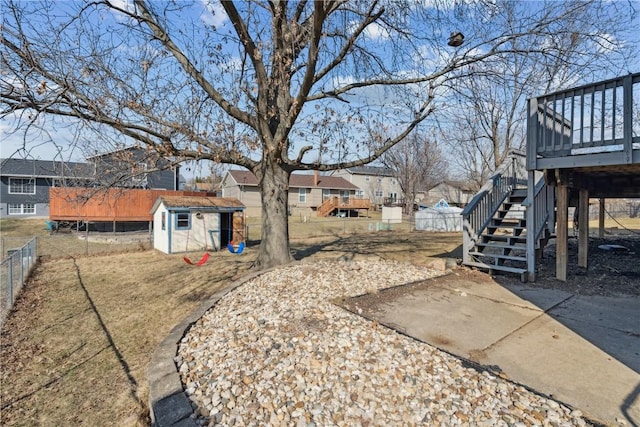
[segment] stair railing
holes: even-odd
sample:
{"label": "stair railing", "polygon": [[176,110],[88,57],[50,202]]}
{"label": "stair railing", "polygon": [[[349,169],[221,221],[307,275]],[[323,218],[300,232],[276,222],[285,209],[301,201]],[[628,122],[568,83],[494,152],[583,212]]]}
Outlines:
{"label": "stair railing", "polygon": [[461,213],[463,217],[463,263],[471,262],[469,253],[473,248],[481,235],[490,223],[495,214],[509,194],[520,184],[526,181],[525,154],[517,150],[511,150],[504,162],[488,180]]}
{"label": "stair railing", "polygon": [[317,215],[321,217],[323,217],[337,207],[338,203],[338,198],[334,196],[327,199],[318,207],[317,211]]}
{"label": "stair railing", "polygon": [[544,178],[542,176],[536,184],[534,191],[534,201],[531,205],[529,198],[525,199],[522,204],[528,209],[534,209],[534,219],[532,224],[527,224],[527,227],[536,243],[546,226],[552,233],[555,221],[555,187],[546,185]]}

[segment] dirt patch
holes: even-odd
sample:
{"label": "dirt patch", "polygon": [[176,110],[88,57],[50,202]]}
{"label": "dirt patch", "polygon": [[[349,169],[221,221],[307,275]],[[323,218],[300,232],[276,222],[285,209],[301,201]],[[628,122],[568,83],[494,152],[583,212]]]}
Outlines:
{"label": "dirt patch", "polygon": [[[577,294],[586,295],[619,296],[640,296],[640,234],[635,233],[610,235],[603,238],[590,237],[588,247],[588,268],[578,267],[578,245],[577,238],[571,236],[568,241],[568,249],[569,257],[566,283],[555,279],[556,269],[556,249],[555,240],[551,240],[544,250],[543,256],[537,266],[535,286],[560,289]],[[518,282],[518,278],[505,275],[499,275],[494,279],[502,284],[513,284]]]}

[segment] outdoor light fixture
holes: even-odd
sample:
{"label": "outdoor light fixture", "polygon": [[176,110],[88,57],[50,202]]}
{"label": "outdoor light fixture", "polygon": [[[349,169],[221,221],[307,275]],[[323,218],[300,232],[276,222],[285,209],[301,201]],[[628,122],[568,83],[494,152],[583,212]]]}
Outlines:
{"label": "outdoor light fixture", "polygon": [[450,35],[448,42],[448,46],[456,47],[461,46],[464,40],[464,35],[460,32],[452,32]]}

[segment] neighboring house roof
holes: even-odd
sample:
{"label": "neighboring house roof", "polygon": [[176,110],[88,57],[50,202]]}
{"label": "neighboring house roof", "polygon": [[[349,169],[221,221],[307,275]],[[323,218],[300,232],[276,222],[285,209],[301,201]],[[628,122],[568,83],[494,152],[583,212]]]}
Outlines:
{"label": "neighboring house roof", "polygon": [[211,192],[215,192],[217,187],[218,187],[218,184],[209,182],[196,182],[194,185],[196,191]]}
{"label": "neighboring house roof", "polygon": [[470,183],[463,181],[448,180],[444,180],[431,187],[428,191],[434,189],[439,186],[444,185],[452,187],[464,192],[475,193],[475,191]]}
{"label": "neighboring house roof", "polygon": [[52,161],[29,159],[19,159],[9,158],[0,160],[0,175],[16,177],[29,177],[58,178],[62,177],[86,179],[92,178],[94,174],[94,167],[88,163]]}
{"label": "neighboring house roof", "polygon": [[168,208],[179,208],[211,210],[219,210],[210,208],[217,208],[231,210],[242,210],[246,207],[238,199],[234,198],[209,197],[189,196],[160,196],[154,204],[151,210],[152,213],[156,211],[160,204],[163,203]]}
{"label": "neighboring house roof", "polygon": [[395,175],[394,171],[390,168],[379,166],[361,166],[355,167],[345,169],[350,173],[358,175],[383,176],[388,177],[394,177]]}
{"label": "neighboring house roof", "polygon": [[[314,187],[326,189],[358,190],[360,188],[341,177],[335,177],[331,176],[319,175],[317,185],[314,185],[315,178],[314,175],[293,173],[291,175],[289,184],[290,188],[314,188]],[[258,186],[258,181],[256,176],[249,171],[235,170],[229,170],[229,174],[238,185]]]}
{"label": "neighboring house roof", "polygon": [[92,160],[107,156],[112,156],[117,153],[122,153],[128,151],[144,152],[144,149],[134,146],[129,146],[131,147],[127,147],[116,149],[109,151],[101,153],[97,153],[91,156],[86,157],[87,160]]}

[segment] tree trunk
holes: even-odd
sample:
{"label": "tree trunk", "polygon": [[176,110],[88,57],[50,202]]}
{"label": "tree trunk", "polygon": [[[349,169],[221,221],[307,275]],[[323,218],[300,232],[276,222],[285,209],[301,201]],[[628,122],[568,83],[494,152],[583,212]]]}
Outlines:
{"label": "tree trunk", "polygon": [[262,226],[260,251],[255,266],[259,268],[268,268],[288,263],[293,260],[290,251],[288,221],[288,193],[290,172],[282,169],[276,164],[269,164],[265,161],[259,185],[261,190],[262,206]]}

